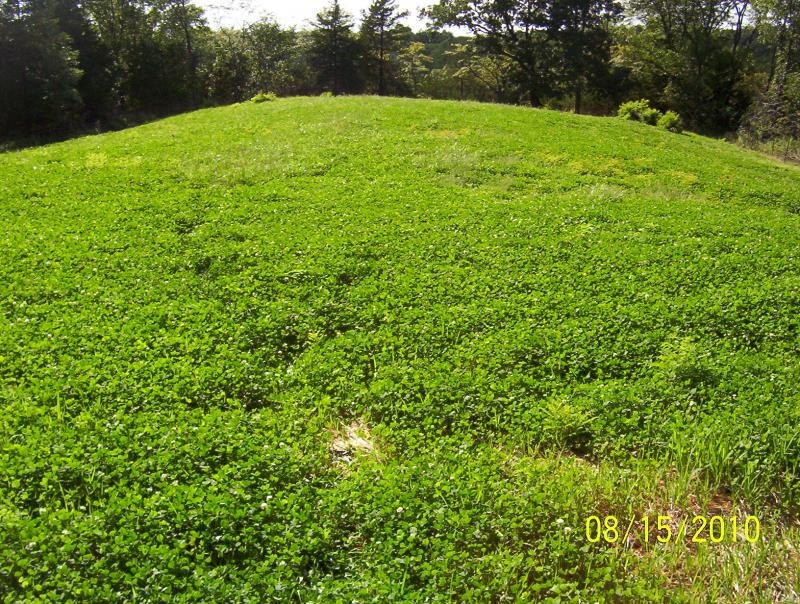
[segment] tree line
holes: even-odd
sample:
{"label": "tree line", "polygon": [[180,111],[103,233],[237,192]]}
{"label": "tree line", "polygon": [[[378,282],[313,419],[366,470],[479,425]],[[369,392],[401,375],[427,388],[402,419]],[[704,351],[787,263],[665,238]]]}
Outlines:
{"label": "tree line", "polygon": [[[405,25],[395,0],[376,0],[356,19],[332,0],[305,29],[284,28],[268,18],[241,28],[209,29],[201,9],[186,0],[0,0],[0,138],[67,133],[88,128],[104,129],[202,106],[243,101],[260,92],[288,95],[320,94],[370,94],[477,100],[545,106],[584,113],[608,114],[626,100],[646,98],[659,108],[679,112],[692,130],[712,134],[735,133],[755,144],[796,144],[800,119],[800,0],[442,0],[423,11],[431,27],[416,33]],[[446,30],[453,26],[471,34],[457,37]]]}

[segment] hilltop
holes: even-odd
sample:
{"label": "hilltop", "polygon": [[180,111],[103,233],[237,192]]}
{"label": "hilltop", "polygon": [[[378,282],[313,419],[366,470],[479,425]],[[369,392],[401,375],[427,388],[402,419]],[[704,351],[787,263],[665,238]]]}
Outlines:
{"label": "hilltop", "polygon": [[[107,600],[136,594],[141,600],[300,601],[576,601],[785,601],[799,596],[796,509],[800,501],[800,169],[719,141],[623,121],[507,106],[420,100],[349,97],[284,99],[202,110],[126,130],[0,155],[0,521],[0,592],[5,598]],[[655,545],[636,518],[665,516],[676,534],[682,518],[758,516],[764,541]],[[618,516],[625,545],[589,542],[586,521]]]}

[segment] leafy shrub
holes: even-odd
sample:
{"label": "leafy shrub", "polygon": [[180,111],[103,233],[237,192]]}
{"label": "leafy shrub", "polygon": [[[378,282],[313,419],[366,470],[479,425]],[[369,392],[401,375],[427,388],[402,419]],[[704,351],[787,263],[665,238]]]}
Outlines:
{"label": "leafy shrub", "polygon": [[656,126],[662,116],[661,112],[656,109],[652,108],[647,108],[642,111],[641,116],[641,121],[649,125]]}
{"label": "leafy shrub", "polygon": [[641,121],[641,112],[649,108],[649,101],[645,99],[637,101],[631,101],[621,104],[618,110],[618,117],[633,121]]}
{"label": "leafy shrub", "polygon": [[657,124],[659,128],[662,128],[672,132],[679,133],[683,131],[683,125],[681,117],[676,113],[672,111],[667,111],[659,119]]}
{"label": "leafy shrub", "polygon": [[261,92],[252,97],[251,101],[255,103],[260,103],[273,101],[277,99],[277,95],[273,93],[269,92],[267,93]]}
{"label": "leafy shrub", "polygon": [[322,92],[319,96],[323,98],[328,98],[333,97],[333,96],[332,92],[328,91],[324,91],[326,92]]}
{"label": "leafy shrub", "polygon": [[619,107],[618,113],[618,117],[629,120],[642,122],[651,125],[656,125],[662,115],[657,109],[650,107],[650,102],[644,98],[638,101],[632,101],[624,103]]}

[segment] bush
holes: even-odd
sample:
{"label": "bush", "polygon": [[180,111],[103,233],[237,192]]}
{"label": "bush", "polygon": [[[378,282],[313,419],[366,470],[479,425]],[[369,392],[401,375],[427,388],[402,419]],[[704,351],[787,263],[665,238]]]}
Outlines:
{"label": "bush", "polygon": [[265,93],[262,92],[257,94],[250,100],[255,103],[261,103],[266,102],[273,101],[277,99],[277,95],[271,92]]}
{"label": "bush", "polygon": [[652,108],[647,108],[642,111],[641,116],[641,120],[642,122],[652,126],[656,126],[662,116],[661,112],[656,109]]}
{"label": "bush", "polygon": [[618,117],[629,120],[636,121],[641,121],[641,112],[650,108],[648,100],[643,99],[638,101],[631,101],[621,104],[618,110]]}
{"label": "bush", "polygon": [[632,101],[624,103],[619,107],[618,116],[622,118],[634,121],[638,121],[652,125],[656,125],[662,114],[656,109],[650,107],[650,102],[644,98],[638,101]]}
{"label": "bush", "polygon": [[662,128],[672,132],[679,133],[683,132],[683,125],[681,117],[676,113],[672,111],[668,111],[659,119],[657,124],[659,128]]}

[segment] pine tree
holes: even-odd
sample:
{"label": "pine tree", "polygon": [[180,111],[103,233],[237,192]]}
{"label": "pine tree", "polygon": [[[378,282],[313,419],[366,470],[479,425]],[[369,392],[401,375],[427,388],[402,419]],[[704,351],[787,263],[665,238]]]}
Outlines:
{"label": "pine tree", "polygon": [[377,75],[377,93],[382,96],[387,94],[387,81],[389,77],[391,68],[391,54],[397,52],[403,29],[400,25],[400,20],[409,15],[407,11],[399,11],[395,0],[373,0],[367,11],[363,11],[363,19],[360,34],[361,41],[364,48],[368,66],[373,75]]}
{"label": "pine tree", "polygon": [[359,45],[352,32],[353,23],[352,17],[342,10],[338,0],[333,0],[329,6],[318,14],[311,35],[310,61],[317,74],[318,85],[336,95],[346,92],[356,92],[359,86],[357,63],[359,55]]}

